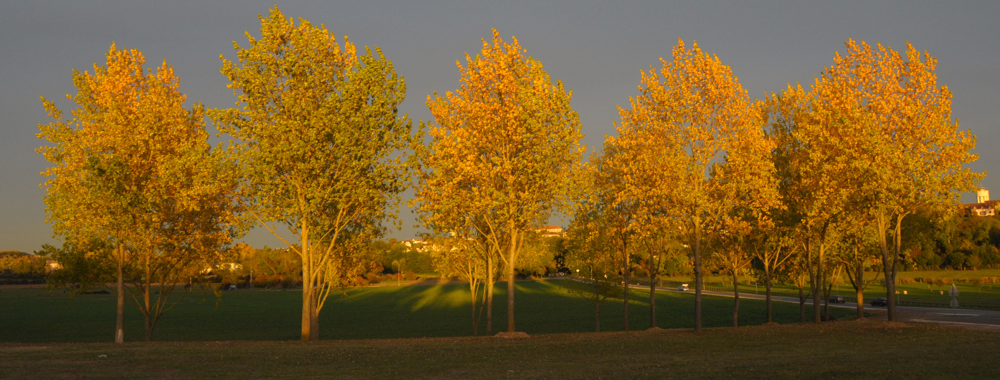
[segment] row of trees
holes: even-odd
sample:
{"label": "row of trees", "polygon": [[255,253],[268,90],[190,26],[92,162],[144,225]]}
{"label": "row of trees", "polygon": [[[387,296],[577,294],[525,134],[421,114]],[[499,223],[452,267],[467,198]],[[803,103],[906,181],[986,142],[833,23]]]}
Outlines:
{"label": "row of trees", "polygon": [[[883,46],[848,41],[846,55],[836,54],[833,65],[823,70],[809,92],[795,85],[762,101],[751,101],[727,66],[694,45],[688,50],[682,40],[674,49],[672,60],[661,60],[662,67],[643,74],[639,95],[631,99],[630,109],[621,108],[617,136],[608,136],[602,154],[591,158],[590,195],[577,209],[573,228],[585,254],[602,258],[593,262],[608,265],[627,279],[637,255],[647,254],[649,264],[672,253],[663,239],[680,242],[688,248],[678,251],[691,255],[695,274],[696,330],[701,328],[701,281],[706,253],[713,266],[733,276],[734,284],[739,273],[754,263],[762,271],[767,290],[768,318],[771,322],[770,287],[777,272],[810,289],[816,322],[820,322],[821,293],[829,293],[831,271],[843,268],[859,295],[859,316],[863,317],[862,291],[871,281],[872,262],[877,259],[886,282],[890,320],[896,320],[894,280],[902,259],[904,220],[918,211],[938,215],[953,213],[959,192],[972,191],[983,174],[970,172],[964,165],[975,160],[975,137],[958,129],[950,114],[951,93],[936,83],[936,59],[909,46],[903,55]],[[733,320],[736,325],[740,301],[736,286]],[[623,293],[627,310],[628,287]]]}
{"label": "row of trees", "polygon": [[904,221],[903,228],[910,238],[905,242],[904,248],[905,266],[909,268],[932,270],[946,268],[959,270],[963,269],[1000,268],[1000,219],[995,216],[942,217],[929,212],[920,211]]}
{"label": "row of trees", "polygon": [[49,270],[46,265],[46,258],[17,251],[0,251],[0,283],[4,283],[16,279],[26,281],[38,280],[43,279]]}
{"label": "row of trees", "polygon": [[[159,317],[172,306],[171,291],[202,263],[225,262],[230,243],[252,225],[264,226],[296,253],[303,285],[301,339],[318,340],[318,316],[332,291],[373,270],[372,241],[384,233],[383,221],[394,220],[401,194],[416,177],[412,206],[445,254],[436,264],[470,281],[473,303],[486,308],[486,332],[492,332],[492,289],[498,278],[507,278],[507,332],[515,332],[514,279],[534,233],[556,210],[575,215],[572,244],[554,249],[572,251],[593,269],[609,264],[627,279],[634,263],[643,262],[654,279],[662,263],[690,253],[696,278],[696,330],[701,328],[701,273],[706,256],[735,274],[756,256],[770,272],[797,260],[809,270],[816,307],[829,247],[847,237],[880,243],[887,278],[893,279],[901,245],[901,222],[918,207],[933,207],[953,201],[955,191],[970,189],[980,176],[963,168],[975,139],[950,120],[950,94],[934,82],[934,59],[909,49],[905,60],[892,50],[848,42],[849,53],[824,72],[810,93],[795,87],[762,101],[752,100],[720,59],[680,42],[661,69],[643,72],[639,95],[621,113],[617,136],[608,136],[603,152],[584,164],[579,117],[570,105],[572,95],[514,40],[505,43],[495,30],[478,55],[458,63],[460,88],[426,98],[433,118],[416,129],[398,107],[405,97],[406,84],[377,47],[359,50],[345,38],[342,44],[323,26],[285,17],[276,6],[261,22],[261,38],[248,37],[246,47],[234,42],[236,60],[222,58],[222,70],[238,100],[236,108],[206,110],[198,103],[188,110],[169,64],[147,72],[141,52],[111,46],[105,66],[94,65],[94,73],[73,71],[77,107],[66,120],[52,102],[42,99],[54,122],[41,126],[39,137],[52,144],[38,149],[53,166],[44,172],[48,218],[64,246],[50,249],[61,262],[78,264],[71,281],[101,284],[114,279],[118,296],[117,342],[123,342],[122,318],[126,291],[145,316],[148,340]],[[206,118],[233,139],[214,148],[207,143]]]}

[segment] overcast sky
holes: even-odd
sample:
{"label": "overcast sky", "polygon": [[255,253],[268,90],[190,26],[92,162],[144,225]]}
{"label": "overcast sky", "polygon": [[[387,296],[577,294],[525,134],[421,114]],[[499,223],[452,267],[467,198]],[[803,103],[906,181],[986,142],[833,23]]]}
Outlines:
{"label": "overcast sky", "polygon": [[[506,39],[515,35],[529,54],[542,62],[549,74],[574,92],[571,104],[581,117],[586,145],[599,149],[618,118],[616,107],[638,92],[639,72],[659,63],[659,57],[669,55],[678,38],[693,41],[731,67],[751,96],[761,98],[794,82],[810,85],[848,38],[882,44],[902,52],[907,41],[938,58],[937,78],[953,92],[953,116],[978,137],[976,171],[988,171],[1000,163],[998,117],[1000,82],[1000,1],[963,2],[823,2],[819,5],[803,5],[804,1],[741,2],[737,5],[708,1],[514,1],[492,2],[452,1],[365,1],[354,2],[322,1],[282,1],[277,4],[286,15],[325,24],[331,32],[360,46],[379,46],[407,82],[408,98],[401,107],[415,122],[431,118],[425,104],[428,93],[455,90],[459,79],[455,62],[477,52],[494,27]],[[258,14],[266,14],[275,1],[54,1],[3,1],[0,15],[0,250],[35,251],[43,244],[57,244],[45,219],[41,173],[48,163],[33,150],[43,143],[35,137],[38,123],[48,123],[39,95],[55,101],[67,114],[73,107],[63,96],[73,92],[71,69],[91,71],[95,62],[103,63],[110,44],[142,50],[150,68],[165,60],[173,66],[189,102],[198,101],[209,107],[231,107],[236,100],[219,71],[221,54],[233,58],[233,40],[246,45],[245,31],[259,36]],[[403,231],[391,231],[389,236],[405,240],[420,232],[409,209],[402,209]],[[243,240],[257,247],[283,245],[265,232],[254,231]],[[1000,199],[1000,179],[988,176],[981,184]],[[965,194],[962,201],[973,202],[975,195]]]}

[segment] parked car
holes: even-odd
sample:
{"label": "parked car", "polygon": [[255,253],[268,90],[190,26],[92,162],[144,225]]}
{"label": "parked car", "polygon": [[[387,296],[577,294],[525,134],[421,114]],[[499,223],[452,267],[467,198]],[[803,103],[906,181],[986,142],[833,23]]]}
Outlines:
{"label": "parked car", "polygon": [[871,302],[871,306],[887,306],[887,302],[888,303],[886,298],[877,298]]}
{"label": "parked car", "polygon": [[832,303],[844,303],[846,302],[844,297],[839,295],[834,295],[829,298],[829,302]]}
{"label": "parked car", "polygon": [[685,291],[689,290],[688,284],[681,284],[678,289],[680,291]]}

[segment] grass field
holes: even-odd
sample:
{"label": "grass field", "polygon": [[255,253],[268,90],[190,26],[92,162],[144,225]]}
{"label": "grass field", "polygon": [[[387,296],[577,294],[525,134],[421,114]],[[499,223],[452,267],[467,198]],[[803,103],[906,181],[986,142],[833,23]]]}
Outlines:
{"label": "grass field", "polygon": [[534,378],[783,379],[818,378],[941,379],[947,378],[1000,379],[1000,367],[995,363],[1000,347],[1000,333],[869,321],[838,322],[820,324],[797,324],[705,329],[700,335],[688,330],[534,335],[525,339],[504,339],[484,337],[323,341],[318,343],[270,342],[130,343],[122,346],[106,343],[58,344],[0,344],[0,379],[120,378],[139,379],[166,378],[208,379],[225,378],[338,378],[355,379],[390,378],[506,378],[527,379]]}
{"label": "grass field", "polygon": [[[429,286],[373,287],[347,290],[347,296],[333,295],[321,313],[320,334],[322,339],[373,339],[472,336],[468,286],[461,283]],[[192,293],[161,319],[154,334],[156,341],[277,341],[298,339],[301,307],[301,291],[245,291],[224,292],[219,301],[211,294]],[[53,292],[43,289],[5,289],[0,292],[0,342],[105,342],[112,339],[114,323],[114,294],[99,294],[70,297],[58,290]],[[533,334],[589,332],[594,330],[594,308],[588,301],[568,292],[566,280],[517,282],[516,313],[518,330]],[[672,293],[657,295],[657,325],[662,328],[693,328],[693,295]],[[704,327],[731,326],[732,298],[706,297],[703,307]],[[635,289],[630,306],[630,328],[638,330],[649,328],[648,291]],[[609,300],[602,305],[602,331],[623,330],[621,300]],[[740,325],[759,325],[765,322],[763,301],[741,300]],[[141,315],[130,304],[126,310],[126,341],[136,341],[144,339]],[[495,298],[494,323],[496,332],[506,327],[506,285],[498,283]],[[775,302],[775,316],[779,323],[798,322],[798,305]],[[834,309],[834,313],[841,319],[853,318],[850,310]],[[807,308],[807,318],[811,318],[811,308]]]}

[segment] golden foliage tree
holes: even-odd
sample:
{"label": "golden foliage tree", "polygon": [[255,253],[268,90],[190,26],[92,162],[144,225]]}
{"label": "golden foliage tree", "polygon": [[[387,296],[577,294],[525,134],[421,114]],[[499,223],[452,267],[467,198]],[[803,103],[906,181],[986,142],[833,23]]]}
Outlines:
{"label": "golden foliage tree", "polygon": [[661,58],[662,68],[643,72],[639,95],[630,99],[630,109],[620,109],[622,125],[636,131],[633,142],[644,144],[642,156],[635,157],[636,165],[649,164],[656,165],[655,175],[663,179],[655,191],[648,192],[648,196],[658,198],[659,208],[650,213],[669,213],[668,208],[673,208],[685,222],[691,243],[696,280],[695,329],[701,330],[702,245],[706,230],[719,227],[719,221],[735,207],[745,207],[755,210],[765,209],[777,201],[778,196],[773,184],[773,165],[766,157],[772,148],[762,132],[760,114],[729,68],[716,57],[703,52],[695,42],[689,50],[680,40],[669,61]]}
{"label": "golden foliage tree", "polygon": [[[384,232],[381,221],[395,217],[393,208],[406,184],[407,169],[401,152],[413,143],[411,124],[406,115],[399,116],[398,107],[405,97],[405,83],[378,48],[359,54],[346,37],[342,47],[326,28],[301,19],[297,22],[285,17],[276,6],[267,17],[261,16],[261,36],[258,40],[247,33],[249,47],[244,48],[235,43],[237,61],[223,60],[222,72],[230,81],[229,86],[238,97],[240,108],[215,112],[213,117],[227,133],[240,142],[231,147],[233,158],[239,166],[243,192],[252,202],[252,215],[300,256],[303,276],[302,340],[318,340],[318,316],[330,292],[371,267],[374,261],[365,255],[367,243]],[[297,239],[283,239],[271,223],[284,224]]]}
{"label": "golden foliage tree", "polygon": [[94,65],[94,73],[73,71],[73,80],[78,93],[67,97],[77,104],[71,119],[63,119],[61,111],[51,102],[41,98],[54,123],[40,126],[38,137],[53,144],[37,149],[53,166],[44,171],[48,219],[56,233],[72,246],[91,246],[94,241],[113,250],[108,256],[87,250],[90,259],[110,258],[115,264],[118,296],[116,342],[124,342],[123,316],[126,282],[133,302],[146,318],[146,339],[150,340],[157,320],[177,302],[170,297],[176,283],[188,280],[182,273],[196,263],[212,261],[219,250],[237,234],[239,207],[232,182],[223,175],[227,168],[208,145],[201,104],[190,110],[184,108],[185,97],[178,89],[178,80],[165,62],[155,71],[143,71],[144,57],[137,49],[117,49],[113,43],[107,54],[106,66]]}
{"label": "golden foliage tree", "polygon": [[900,259],[902,220],[921,207],[941,207],[956,203],[959,192],[974,190],[982,174],[973,172],[964,166],[978,158],[970,152],[975,146],[975,137],[968,131],[960,131],[958,122],[951,119],[951,94],[947,87],[938,84],[935,71],[938,60],[925,52],[921,53],[909,44],[903,54],[881,45],[871,46],[865,43],[847,40],[845,55],[835,54],[833,65],[825,69],[813,89],[816,98],[814,113],[820,126],[842,125],[853,137],[840,153],[850,158],[850,170],[858,175],[855,201],[865,204],[877,227],[889,303],[889,320],[897,320],[895,309],[895,279]]}
{"label": "golden foliage tree", "polygon": [[648,228],[656,227],[649,209],[656,206],[653,201],[663,199],[652,196],[657,188],[654,184],[664,177],[655,170],[663,168],[648,164],[648,159],[655,156],[644,150],[650,149],[635,132],[639,132],[622,124],[618,129],[619,136],[606,136],[602,154],[591,158],[592,171],[588,204],[592,209],[594,221],[600,223],[600,230],[607,242],[609,249],[605,251],[609,255],[607,262],[613,264],[622,277],[623,324],[625,330],[629,330],[629,294],[630,278],[635,263],[633,259],[641,245],[643,236],[656,233]]}
{"label": "golden foliage tree", "polygon": [[797,239],[798,254],[802,255],[800,268],[805,270],[808,275],[811,295],[813,299],[814,322],[821,323],[821,291],[826,280],[828,249],[836,243],[841,220],[845,217],[857,180],[857,172],[851,170],[851,156],[843,152],[855,137],[848,132],[849,124],[840,120],[836,123],[820,123],[818,114],[813,108],[814,94],[806,91],[800,86],[788,86],[787,90],[769,96],[764,106],[771,138],[775,143],[772,159],[781,179],[779,186],[785,208],[781,213],[782,223],[792,230]]}
{"label": "golden foliage tree", "polygon": [[570,108],[571,93],[565,90],[560,80],[553,83],[540,62],[526,55],[516,39],[506,44],[494,29],[491,41],[484,40],[480,54],[474,58],[467,54],[465,66],[457,62],[461,78],[460,88],[443,96],[429,96],[427,102],[435,121],[429,124],[430,144],[420,152],[422,175],[415,201],[426,223],[447,232],[458,220],[467,220],[496,252],[502,252],[508,281],[508,331],[514,332],[514,278],[518,257],[526,233],[545,222],[553,210],[564,201],[573,173],[579,165],[583,150],[578,143],[582,136],[577,114]]}

